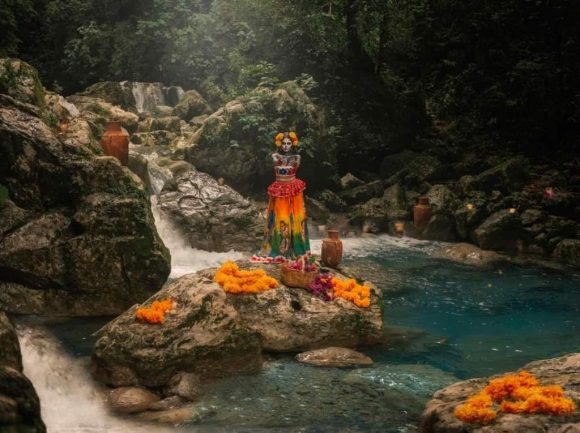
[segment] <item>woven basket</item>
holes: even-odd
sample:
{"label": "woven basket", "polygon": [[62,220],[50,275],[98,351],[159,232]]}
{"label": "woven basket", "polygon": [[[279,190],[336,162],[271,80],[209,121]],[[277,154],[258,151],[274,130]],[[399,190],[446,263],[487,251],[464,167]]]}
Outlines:
{"label": "woven basket", "polygon": [[281,280],[283,284],[289,287],[296,287],[300,288],[309,289],[310,284],[315,280],[318,270],[306,272],[302,270],[289,269],[286,265],[281,265]]}

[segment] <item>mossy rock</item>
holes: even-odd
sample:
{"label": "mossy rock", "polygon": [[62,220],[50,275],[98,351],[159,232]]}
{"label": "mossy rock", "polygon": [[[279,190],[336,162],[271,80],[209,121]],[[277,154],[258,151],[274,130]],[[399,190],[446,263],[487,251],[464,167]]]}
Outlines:
{"label": "mossy rock", "polygon": [[45,90],[39,78],[37,70],[27,63],[17,59],[5,58],[0,60],[0,93],[7,94],[21,102],[28,103],[41,108],[45,108]]}
{"label": "mossy rock", "polygon": [[338,183],[334,139],[322,109],[314,104],[302,89],[294,82],[286,82],[275,88],[258,88],[241,97],[231,101],[207,118],[191,138],[191,146],[185,158],[199,169],[208,173],[215,177],[224,177],[227,183],[236,186],[240,192],[247,194],[264,190],[273,179],[271,154],[275,152],[274,137],[280,131],[296,131],[300,138],[299,150],[302,156],[302,164],[297,175],[308,183],[309,192],[335,187]]}

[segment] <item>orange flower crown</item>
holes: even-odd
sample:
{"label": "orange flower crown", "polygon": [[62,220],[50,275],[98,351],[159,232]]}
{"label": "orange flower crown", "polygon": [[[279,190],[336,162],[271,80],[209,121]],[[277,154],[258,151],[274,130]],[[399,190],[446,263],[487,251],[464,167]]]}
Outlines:
{"label": "orange flower crown", "polygon": [[284,133],[281,132],[279,133],[275,136],[275,143],[278,148],[282,145],[282,140],[287,137],[292,141],[293,146],[298,146],[299,142],[298,137],[296,133],[292,131]]}

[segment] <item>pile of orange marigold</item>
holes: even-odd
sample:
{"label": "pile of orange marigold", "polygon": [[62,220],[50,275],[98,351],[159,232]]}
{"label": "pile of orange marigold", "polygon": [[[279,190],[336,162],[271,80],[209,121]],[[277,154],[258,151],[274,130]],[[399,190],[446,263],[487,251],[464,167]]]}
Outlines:
{"label": "pile of orange marigold", "polygon": [[370,306],[370,288],[367,286],[357,284],[354,279],[343,280],[333,277],[332,281],[334,296],[343,298],[352,302],[359,307],[365,308]]}
{"label": "pile of orange marigold", "polygon": [[454,412],[456,417],[465,422],[487,424],[495,420],[497,412],[493,407],[494,402],[499,403],[499,409],[504,412],[509,413],[546,414],[555,415],[571,415],[576,411],[576,405],[572,400],[564,397],[564,391],[560,385],[540,386],[539,381],[530,372],[522,371],[517,374],[509,375],[496,379],[491,380],[486,388],[479,394],[469,397],[466,403],[457,407]]}
{"label": "pile of orange marigold", "polygon": [[256,293],[266,291],[280,286],[278,281],[267,274],[263,269],[249,270],[240,270],[237,264],[229,260],[217,271],[214,277],[214,281],[222,286],[227,293]]}
{"label": "pile of orange marigold", "polygon": [[154,301],[150,307],[142,307],[138,308],[135,314],[137,319],[148,323],[156,324],[160,324],[164,322],[165,317],[165,313],[173,308],[173,301],[170,299],[164,299],[166,300]]}

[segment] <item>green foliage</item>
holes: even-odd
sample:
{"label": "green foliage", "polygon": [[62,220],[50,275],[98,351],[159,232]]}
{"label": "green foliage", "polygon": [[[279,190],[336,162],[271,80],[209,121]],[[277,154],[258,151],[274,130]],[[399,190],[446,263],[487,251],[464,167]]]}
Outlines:
{"label": "green foliage", "polygon": [[[15,55],[37,66],[45,82],[61,87],[67,93],[78,91],[95,82],[105,80],[159,81],[199,90],[214,109],[258,86],[272,88],[288,80],[296,80],[326,112],[336,141],[341,171],[375,171],[383,156],[411,146],[422,151],[422,138],[438,135],[437,139],[468,145],[479,142],[496,143],[498,147],[542,151],[572,144],[580,129],[579,72],[578,2],[564,0],[552,2],[508,0],[493,0],[484,2],[409,0],[112,0],[4,0],[0,6],[0,55]],[[280,125],[259,125],[264,119],[254,112],[239,120],[243,131],[265,136]]]}

